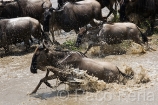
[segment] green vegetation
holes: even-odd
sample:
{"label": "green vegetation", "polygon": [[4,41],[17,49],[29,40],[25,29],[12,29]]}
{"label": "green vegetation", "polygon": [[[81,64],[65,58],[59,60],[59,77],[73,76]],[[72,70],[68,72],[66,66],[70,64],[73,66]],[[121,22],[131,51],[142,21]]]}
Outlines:
{"label": "green vegetation", "polygon": [[116,18],[115,16],[112,20],[112,22],[120,22],[119,15],[116,14]]}
{"label": "green vegetation", "polygon": [[81,49],[76,47],[75,46],[76,41],[71,39],[70,40],[66,40],[66,42],[64,42],[61,46],[64,48],[71,50],[79,51]]}

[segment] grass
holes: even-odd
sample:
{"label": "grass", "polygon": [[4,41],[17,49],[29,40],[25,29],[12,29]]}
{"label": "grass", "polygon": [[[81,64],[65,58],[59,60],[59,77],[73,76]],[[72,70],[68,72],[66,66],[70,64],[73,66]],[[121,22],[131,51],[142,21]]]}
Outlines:
{"label": "grass", "polygon": [[75,47],[75,45],[76,41],[71,39],[70,40],[66,40],[61,46],[64,48],[71,50],[78,51],[81,49],[77,47]]}

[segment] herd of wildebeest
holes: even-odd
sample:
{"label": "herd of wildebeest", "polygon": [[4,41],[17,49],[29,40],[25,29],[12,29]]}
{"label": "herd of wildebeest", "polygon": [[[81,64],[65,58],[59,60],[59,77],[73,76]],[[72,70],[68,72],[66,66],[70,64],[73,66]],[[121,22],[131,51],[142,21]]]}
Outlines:
{"label": "herd of wildebeest", "polygon": [[[57,78],[63,83],[68,79],[66,75],[63,71],[65,69],[65,65],[72,65],[69,67],[78,68],[82,70],[86,70],[89,75],[95,76],[99,79],[103,80],[108,83],[118,81],[121,75],[125,78],[132,79],[134,74],[132,73],[128,74],[128,75],[120,71],[118,67],[108,62],[99,62],[89,58],[85,55],[89,49],[93,46],[107,44],[117,44],[129,39],[143,46],[145,44],[150,48],[148,45],[148,40],[147,36],[152,35],[154,31],[154,25],[157,13],[158,13],[158,0],[58,0],[58,7],[53,9],[53,5],[50,0],[10,0],[12,1],[1,0],[0,5],[0,47],[4,47],[6,55],[9,51],[9,45],[19,43],[23,41],[27,51],[30,47],[30,43],[29,40],[33,41],[32,38],[33,37],[39,40],[40,45],[36,48],[32,58],[32,61],[30,69],[32,73],[37,73],[37,68],[43,71],[47,71],[46,75],[39,83],[35,89],[32,93],[36,93],[41,84],[44,82],[48,87],[53,88],[48,81],[49,80]],[[93,35],[94,39],[88,39],[93,41],[88,48],[84,53],[76,51],[64,50],[60,49],[60,50],[54,48],[53,46],[60,43],[56,41],[54,35],[54,31],[59,30],[64,30],[65,32],[69,32],[73,30],[78,34],[75,46],[79,47],[85,37],[87,37],[87,31],[91,31],[87,26],[88,23],[93,27],[92,30],[94,29],[98,31]],[[107,18],[113,13],[115,18],[117,15],[117,10],[118,10],[120,22],[107,22]],[[149,24],[145,32],[142,32],[139,26],[143,20],[147,20]],[[103,17],[102,12],[102,8],[106,7],[110,10],[109,14],[105,17]],[[137,24],[133,23],[133,17],[131,17],[134,13],[137,17]],[[101,21],[100,23],[96,23],[95,19]],[[49,75],[50,70],[55,74]],[[115,3],[115,9],[112,8]],[[142,40],[139,39],[141,34]],[[51,39],[49,35],[52,35],[52,39]],[[119,9],[116,8],[119,7]]]}

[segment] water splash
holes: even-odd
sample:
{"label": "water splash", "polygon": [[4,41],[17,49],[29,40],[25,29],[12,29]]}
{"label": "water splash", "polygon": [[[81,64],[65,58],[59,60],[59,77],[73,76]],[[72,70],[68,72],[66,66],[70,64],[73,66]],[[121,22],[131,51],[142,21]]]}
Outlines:
{"label": "water splash", "polygon": [[91,48],[88,53],[89,54],[92,56],[97,56],[104,55],[102,56],[106,55],[121,54],[126,54],[124,53],[129,54],[137,54],[146,53],[145,49],[146,48],[134,42],[128,40],[126,41],[122,41],[124,42],[120,44],[108,45],[106,44],[102,46],[96,46]]}
{"label": "water splash", "polygon": [[73,79],[72,77],[69,81],[68,79],[69,83],[69,90],[72,91],[76,89],[86,90],[87,91],[91,91],[95,92],[96,91],[100,91],[106,89],[106,83],[102,80],[98,80],[98,78],[93,76],[88,75],[86,72],[87,71],[76,69],[72,70],[71,71],[72,76],[73,74]]}

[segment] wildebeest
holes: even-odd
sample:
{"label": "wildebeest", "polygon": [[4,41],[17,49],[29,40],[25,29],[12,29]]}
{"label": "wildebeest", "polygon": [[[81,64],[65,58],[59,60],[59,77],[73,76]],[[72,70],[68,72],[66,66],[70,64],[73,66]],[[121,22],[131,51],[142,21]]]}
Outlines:
{"label": "wildebeest", "polygon": [[[113,12],[115,12],[117,9],[117,5],[119,1],[120,3],[120,0],[95,0],[98,1],[100,4],[102,9],[103,8],[106,6],[110,11],[107,16],[106,18],[108,18],[111,14],[112,13],[114,13],[114,16],[117,14]],[[66,2],[70,2],[75,3],[77,1],[84,1],[82,0],[58,0],[58,8],[61,8]],[[115,4],[115,11],[113,8],[114,2]]]}
{"label": "wildebeest", "polygon": [[127,78],[132,78],[131,76],[133,75],[127,75],[119,70],[119,68],[113,64],[109,62],[103,61],[94,60],[86,57],[82,54],[78,52],[69,52],[71,53],[67,56],[61,61],[59,62],[62,64],[66,64],[70,65],[75,68],[79,68],[81,70],[87,70],[87,74],[92,75],[96,77],[101,80],[103,80],[108,83],[113,82],[120,82],[119,80],[120,76],[123,76]]}
{"label": "wildebeest", "polygon": [[[100,4],[97,1],[93,0],[88,0],[84,1],[75,2],[75,3],[68,2],[59,10],[57,10],[53,8],[49,8],[49,9],[45,11],[44,16],[45,14],[45,18],[44,18],[46,25],[45,23],[44,28],[49,28],[45,30],[49,31],[50,28],[51,33],[55,33],[53,32],[54,27],[57,27],[58,29],[62,29],[66,32],[70,32],[69,31],[74,29],[76,33],[78,32],[80,27],[82,27],[86,25],[94,19],[101,20],[105,21],[103,17],[102,18],[101,8]],[[54,43],[55,42],[54,35],[53,36],[52,35]]]}
{"label": "wildebeest", "polygon": [[[74,64],[78,64],[77,61],[83,59],[89,59],[84,57],[86,56],[81,54],[83,53],[77,52],[63,51],[58,51],[54,50],[54,48],[48,46],[47,42],[44,41],[44,42],[42,45],[38,46],[32,58],[31,66],[30,69],[32,73],[37,73],[37,69],[44,71],[47,71],[46,76],[40,80],[40,81],[36,87],[32,92],[32,93],[36,93],[36,92],[42,83],[44,82],[48,87],[53,88],[47,80],[49,80],[53,79],[58,78],[62,81],[67,81],[67,74],[66,76],[64,72],[65,68],[65,65],[63,65],[71,56],[70,55],[77,54],[77,56],[75,56],[80,58],[78,59],[74,59],[74,62],[71,62],[71,65],[72,63],[75,68]],[[107,62],[102,63],[98,63],[101,65],[96,65],[99,67],[97,68],[95,64],[94,67],[95,67],[93,70],[97,69],[96,70],[96,73],[94,70],[94,75],[98,77],[99,75],[99,79],[102,79],[109,82],[117,80],[118,77],[122,75],[125,77],[128,78],[132,78],[133,73],[132,72],[127,75],[123,73],[115,66],[114,65]],[[84,70],[88,70],[88,72],[92,71],[92,70],[93,69],[87,66],[89,68],[83,68]],[[53,75],[49,75],[49,73],[51,70],[54,74]],[[105,75],[105,77],[102,76],[101,73],[104,73]],[[107,77],[108,75],[113,78],[109,78]],[[91,60],[89,62],[93,63],[91,61]],[[84,63],[87,64],[88,62]],[[108,74],[105,74],[106,72]],[[104,79],[107,78],[107,80]],[[104,69],[105,67],[105,70],[102,69]],[[101,71],[98,70],[100,70],[101,68]],[[62,60],[63,62],[61,62]],[[64,63],[62,64],[60,63]],[[109,73],[108,71],[109,69]],[[97,74],[98,72],[98,76]],[[121,75],[119,75],[120,73]],[[80,56],[81,55],[83,56]]]}
{"label": "wildebeest", "polygon": [[9,45],[14,44],[21,42],[25,41],[24,42],[27,51],[30,46],[29,41],[29,40],[31,37],[31,35],[36,38],[40,40],[41,40],[46,37],[44,37],[44,33],[42,31],[41,26],[38,20],[35,19],[30,17],[18,17],[20,18],[5,19],[1,19],[0,22],[0,47],[3,47],[4,48],[6,53],[8,53],[9,49]]}
{"label": "wildebeest", "polygon": [[157,9],[158,4],[158,0],[122,0],[123,2],[121,3],[120,10],[120,20],[125,21],[125,19],[129,19],[127,18],[131,15],[130,14],[134,13],[140,15],[140,17],[145,18],[140,20],[143,20],[148,18],[150,25],[148,28],[148,30],[146,32],[147,35],[152,35],[154,30],[154,27],[155,17],[158,11],[158,7]]}
{"label": "wildebeest", "polygon": [[0,17],[9,18],[24,17],[28,16],[36,19],[42,24],[43,24],[43,13],[45,9],[46,8],[50,8],[52,5],[50,1],[51,0],[15,0],[8,3],[5,3],[5,1],[3,1],[1,6],[0,7],[4,9],[0,9]]}
{"label": "wildebeest", "polygon": [[[139,44],[142,45],[142,42],[143,40],[144,44],[146,42],[148,46],[148,40],[146,36],[140,31],[139,27],[137,26],[133,23],[125,22],[127,23],[120,23],[104,24],[103,26],[99,32],[98,36],[96,33],[95,37],[96,36],[95,38],[95,42],[91,43],[88,47],[85,53],[87,53],[87,52],[92,46],[96,46],[100,45],[99,46],[103,44],[118,44],[122,42],[124,40],[128,40],[130,39]],[[142,36],[142,41],[141,40],[139,38],[140,32]],[[85,36],[86,38],[86,35]]]}

